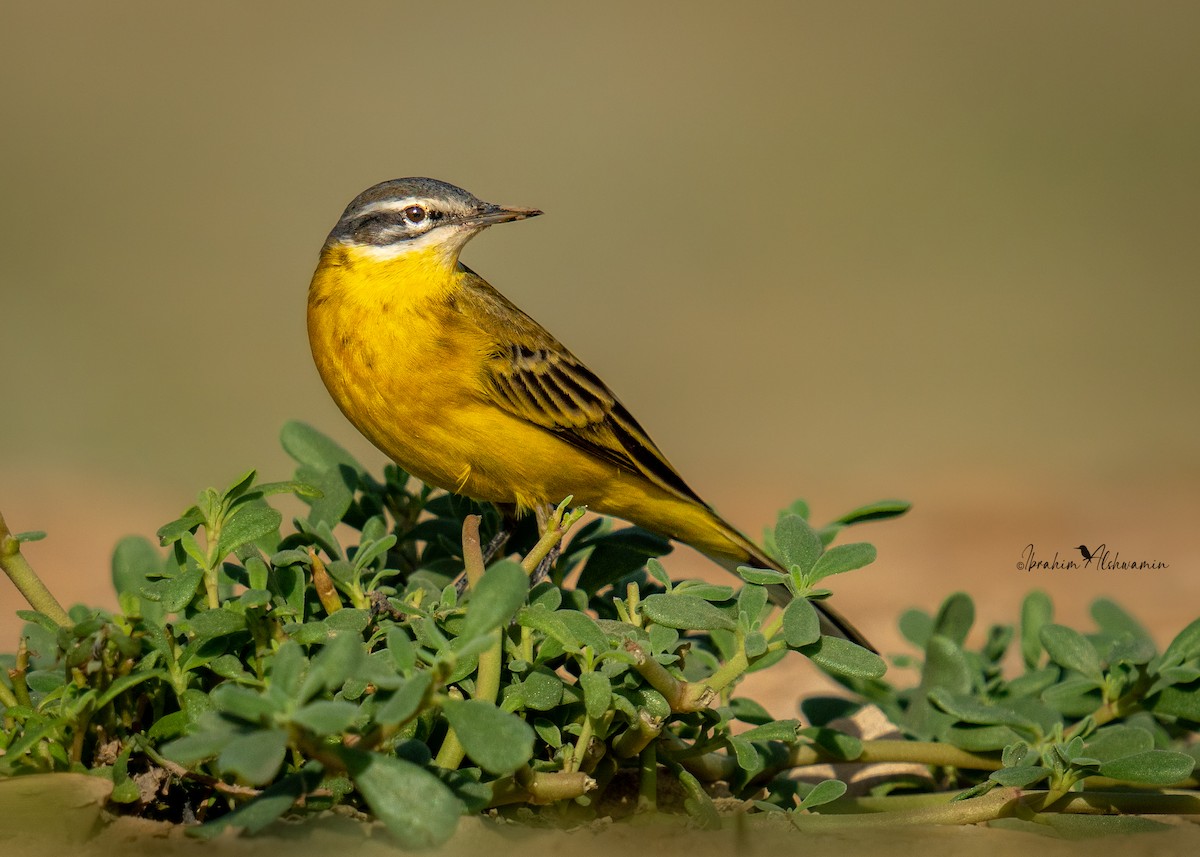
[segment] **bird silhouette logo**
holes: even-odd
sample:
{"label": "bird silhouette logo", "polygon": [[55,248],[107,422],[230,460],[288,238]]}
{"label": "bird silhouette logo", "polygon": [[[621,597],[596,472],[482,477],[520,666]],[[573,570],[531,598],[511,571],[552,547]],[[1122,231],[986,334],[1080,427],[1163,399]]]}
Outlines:
{"label": "bird silhouette logo", "polygon": [[1085,561],[1090,561],[1093,557],[1093,552],[1089,550],[1086,546],[1082,544],[1076,547],[1080,552],[1082,556]]}

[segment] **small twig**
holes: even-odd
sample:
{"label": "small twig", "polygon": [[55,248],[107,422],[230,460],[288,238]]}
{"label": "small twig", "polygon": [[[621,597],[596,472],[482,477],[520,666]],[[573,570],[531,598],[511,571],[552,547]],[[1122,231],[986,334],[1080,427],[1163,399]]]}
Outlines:
{"label": "small twig", "polygon": [[34,610],[43,614],[61,628],[70,629],[74,624],[57,600],[37,575],[21,553],[21,543],[10,531],[1,513],[0,516],[0,566],[13,582],[17,589]]}
{"label": "small twig", "polygon": [[262,790],[251,787],[227,783],[215,777],[190,770],[166,758],[154,750],[147,741],[138,736],[137,741],[139,751],[143,753],[159,766],[178,779],[189,779],[209,786],[220,793],[243,798],[253,798],[261,794]]}
{"label": "small twig", "polygon": [[[861,763],[910,763],[988,771],[1000,770],[1004,765],[1000,759],[971,753],[945,743],[882,739],[862,741],[862,753],[853,761]],[[813,764],[837,760],[827,754],[814,761],[797,761],[793,764]],[[792,757],[799,758],[795,752]]]}
{"label": "small twig", "polygon": [[[999,770],[1002,766],[1000,760],[967,752],[946,743],[877,739],[862,741],[862,752],[854,759],[841,758],[813,744],[803,743],[795,745],[783,763],[771,766],[756,776],[756,780],[768,780],[788,769],[823,764],[861,764],[908,763],[986,771]],[[681,742],[677,744],[670,741],[671,733],[665,733],[672,753],[687,770],[703,781],[714,781],[734,777],[738,769],[737,759],[725,753],[716,752],[699,755],[686,755],[687,746]]]}
{"label": "small twig", "polygon": [[983,796],[933,806],[883,812],[844,814],[791,813],[791,820],[796,827],[804,831],[920,824],[945,824],[964,825],[990,820],[1011,814],[1011,810],[1022,794],[1018,787],[996,788]]}
{"label": "small twig", "polygon": [[13,685],[13,693],[17,703],[28,708],[34,708],[26,680],[30,659],[27,638],[21,637],[15,657],[14,666],[8,673]]}
{"label": "small twig", "polygon": [[565,535],[586,513],[586,507],[580,507],[568,512],[568,506],[573,498],[568,497],[551,513],[544,532],[533,548],[521,562],[527,574],[533,575],[538,569],[543,560],[558,546]]}
{"label": "small twig", "polygon": [[631,639],[627,639],[624,644],[624,649],[634,657],[633,668],[656,690],[666,698],[673,711],[682,713],[703,710],[716,695],[714,691],[703,684],[693,685],[688,682],[677,679],[651,656],[645,650],[639,643]]}

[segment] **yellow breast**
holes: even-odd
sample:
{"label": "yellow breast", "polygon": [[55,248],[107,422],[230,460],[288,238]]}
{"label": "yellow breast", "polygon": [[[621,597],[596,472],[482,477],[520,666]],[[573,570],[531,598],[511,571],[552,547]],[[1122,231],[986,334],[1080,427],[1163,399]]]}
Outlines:
{"label": "yellow breast", "polygon": [[317,370],[338,406],[352,423],[379,448],[419,478],[436,485],[453,487],[466,462],[442,453],[447,433],[461,416],[463,405],[477,397],[480,352],[488,347],[480,331],[447,309],[446,297],[455,290],[457,273],[431,254],[413,254],[397,259],[379,261],[360,249],[335,246],[324,251],[309,291],[307,328]]}

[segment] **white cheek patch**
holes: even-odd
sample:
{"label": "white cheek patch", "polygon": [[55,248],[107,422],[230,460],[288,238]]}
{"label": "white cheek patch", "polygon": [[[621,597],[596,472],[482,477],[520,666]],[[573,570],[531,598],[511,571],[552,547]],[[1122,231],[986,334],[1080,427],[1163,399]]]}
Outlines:
{"label": "white cheek patch", "polygon": [[444,256],[448,264],[453,264],[462,248],[479,230],[470,228],[436,227],[421,235],[386,245],[368,245],[345,242],[349,246],[353,246],[356,254],[375,261],[381,262],[394,260],[409,256],[417,256],[437,252]]}

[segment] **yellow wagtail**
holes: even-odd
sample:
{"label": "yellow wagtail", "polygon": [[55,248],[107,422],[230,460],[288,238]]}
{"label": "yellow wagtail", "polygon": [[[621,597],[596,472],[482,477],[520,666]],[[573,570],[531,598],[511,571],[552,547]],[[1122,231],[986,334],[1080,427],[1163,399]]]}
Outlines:
{"label": "yellow wagtail", "polygon": [[[739,564],[781,570],[780,565],[724,520],[689,487],[607,385],[546,330],[458,260],[465,243],[490,225],[539,216],[540,210],[492,205],[453,185],[427,178],[403,178],[376,184],[351,201],[324,244],[308,295],[308,333],[318,372],[343,413],[374,444],[400,466],[426,483],[480,500],[531,511],[573,495],[575,502],[693,546],[732,572]],[[826,631],[869,647],[861,633],[824,603],[818,603]]]}

